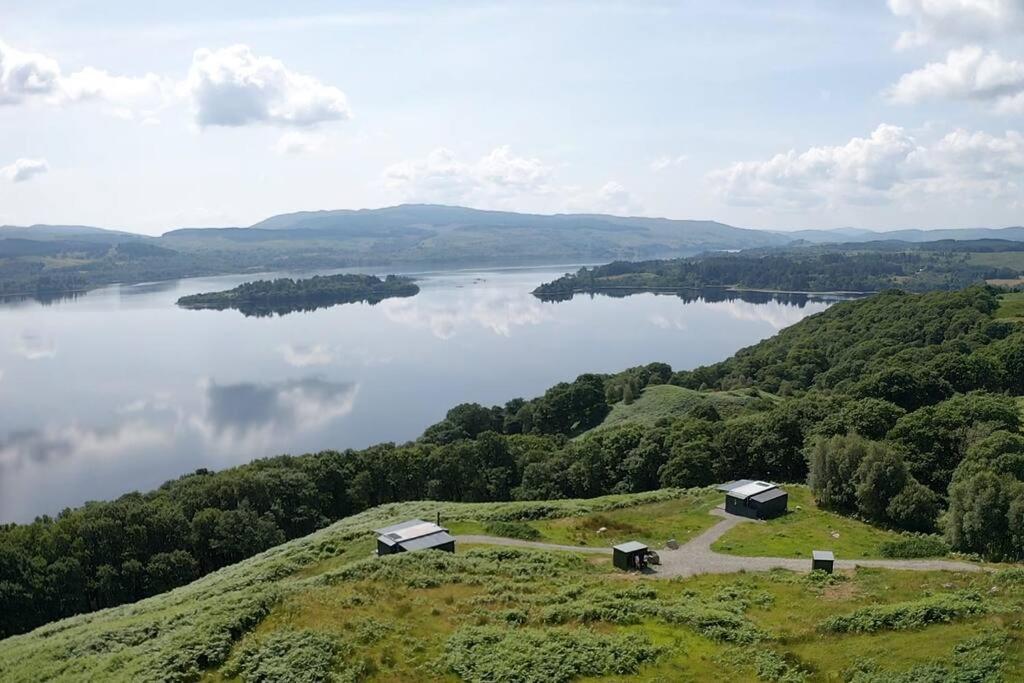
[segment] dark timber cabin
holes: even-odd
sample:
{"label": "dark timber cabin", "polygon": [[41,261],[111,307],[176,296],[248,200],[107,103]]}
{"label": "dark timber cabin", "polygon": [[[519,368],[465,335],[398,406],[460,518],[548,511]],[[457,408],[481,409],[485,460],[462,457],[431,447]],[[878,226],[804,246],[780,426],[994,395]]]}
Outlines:
{"label": "dark timber cabin", "polygon": [[648,547],[641,543],[635,541],[631,541],[613,547],[613,565],[618,568],[624,570],[643,570],[647,565],[647,559]]}
{"label": "dark timber cabin", "polygon": [[737,480],[717,487],[719,491],[725,492],[725,510],[729,513],[755,519],[769,519],[785,513],[787,509],[788,499],[788,494],[775,484],[763,481],[747,480]]}
{"label": "dark timber cabin", "polygon": [[814,550],[812,553],[812,570],[820,570],[829,573],[833,573],[834,563],[834,554],[830,551]]}
{"label": "dark timber cabin", "polygon": [[432,549],[455,553],[455,539],[449,534],[448,530],[434,523],[416,519],[412,519],[398,524],[375,530],[378,535],[377,542],[377,554],[380,556],[419,550]]}

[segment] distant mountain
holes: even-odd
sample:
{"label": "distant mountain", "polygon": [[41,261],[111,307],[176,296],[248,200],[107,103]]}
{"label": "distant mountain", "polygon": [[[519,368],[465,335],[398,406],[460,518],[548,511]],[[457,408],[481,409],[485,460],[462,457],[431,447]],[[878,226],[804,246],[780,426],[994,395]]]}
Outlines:
{"label": "distant mountain", "polygon": [[128,240],[149,239],[144,236],[124,231],[77,225],[53,225],[37,224],[30,226],[0,226],[0,239],[55,240],[75,239],[83,241],[116,243]]}
{"label": "distant mountain", "polygon": [[794,239],[800,239],[815,243],[856,242],[878,241],[927,242],[943,240],[969,240],[994,239],[1024,241],[1024,227],[1014,226],[1015,227],[995,228],[931,229],[907,229],[881,232],[854,228],[843,228],[828,230],[803,230],[781,233]]}
{"label": "distant mountain", "polygon": [[215,246],[225,249],[255,246],[288,250],[316,243],[327,249],[343,249],[352,257],[363,262],[528,262],[634,259],[688,255],[710,250],[724,250],[787,245],[793,238],[777,233],[739,228],[712,221],[682,220],[590,214],[565,214],[545,215],[481,210],[450,206],[410,204],[377,209],[301,212],[274,216],[247,228],[173,230],[162,237],[167,243],[195,249]]}

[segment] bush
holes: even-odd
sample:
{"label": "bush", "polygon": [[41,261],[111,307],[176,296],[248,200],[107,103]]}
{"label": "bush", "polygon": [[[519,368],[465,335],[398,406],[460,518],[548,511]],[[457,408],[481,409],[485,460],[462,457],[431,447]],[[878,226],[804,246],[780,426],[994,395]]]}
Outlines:
{"label": "bush", "polygon": [[489,521],[484,524],[484,530],[489,534],[497,536],[527,540],[536,540],[540,538],[540,532],[535,528],[523,522],[501,521]]}
{"label": "bush", "polygon": [[584,676],[634,675],[643,664],[654,661],[662,652],[644,636],[635,634],[605,636],[588,630],[536,629],[511,630],[495,627],[465,627],[451,636],[445,646],[444,661],[451,671],[467,681],[507,681],[547,683],[560,683]]}
{"label": "bush", "polygon": [[981,595],[975,592],[960,592],[924,598],[920,600],[884,605],[878,605],[861,608],[847,615],[838,615],[827,619],[819,626],[822,631],[837,633],[870,633],[887,630],[904,630],[922,627],[930,624],[948,622],[961,617],[985,613],[987,607]]}
{"label": "bush", "polygon": [[[325,634],[310,630],[290,631],[292,630],[276,631],[265,638],[250,638],[243,642],[238,651],[224,667],[223,672],[229,676],[239,676],[249,683],[314,683],[339,680],[334,674],[344,649],[338,642]],[[354,679],[357,672],[349,672],[350,678]]]}
{"label": "bush", "polygon": [[950,551],[950,547],[941,537],[920,535],[921,536],[906,536],[896,540],[883,542],[879,547],[879,551],[882,557],[908,559],[946,556]]}

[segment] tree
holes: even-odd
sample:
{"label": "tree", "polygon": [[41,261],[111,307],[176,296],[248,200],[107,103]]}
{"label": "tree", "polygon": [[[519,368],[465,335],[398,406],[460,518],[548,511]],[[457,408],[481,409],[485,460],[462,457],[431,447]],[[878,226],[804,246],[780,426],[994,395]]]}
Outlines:
{"label": "tree", "polygon": [[908,477],[906,466],[901,457],[883,444],[875,443],[868,448],[855,473],[857,508],[859,512],[870,519],[881,522],[887,521],[890,501],[903,490],[907,483]]}
{"label": "tree", "polygon": [[857,493],[856,489],[858,469],[873,443],[856,434],[849,434],[825,438],[820,436],[813,439],[807,451],[809,468],[808,483],[816,500],[822,507],[839,511],[851,512],[857,509]]}
{"label": "tree", "polygon": [[890,500],[886,508],[886,515],[891,523],[903,530],[918,532],[931,533],[935,531],[941,503],[940,496],[915,480],[911,476],[901,491]]}

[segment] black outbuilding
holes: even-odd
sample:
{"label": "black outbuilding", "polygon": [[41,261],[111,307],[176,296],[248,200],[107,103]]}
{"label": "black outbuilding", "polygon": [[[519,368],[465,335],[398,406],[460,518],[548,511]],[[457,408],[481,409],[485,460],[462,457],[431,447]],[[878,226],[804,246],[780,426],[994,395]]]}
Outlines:
{"label": "black outbuilding", "polygon": [[725,510],[729,513],[755,519],[769,519],[785,513],[788,505],[788,493],[774,484],[769,482],[750,480],[738,480],[716,487],[721,491],[725,492]]}
{"label": "black outbuilding", "polygon": [[834,562],[834,554],[830,551],[813,550],[812,553],[812,570],[819,570],[824,571],[830,574],[833,572]]}
{"label": "black outbuilding", "polygon": [[433,549],[449,552],[455,552],[455,539],[449,534],[448,530],[436,524],[418,519],[414,519],[394,525],[376,530],[377,536],[377,554],[380,556],[419,550]]}
{"label": "black outbuilding", "polygon": [[635,541],[631,541],[613,547],[613,565],[618,568],[624,570],[642,570],[646,568],[647,562],[648,547],[641,543]]}

